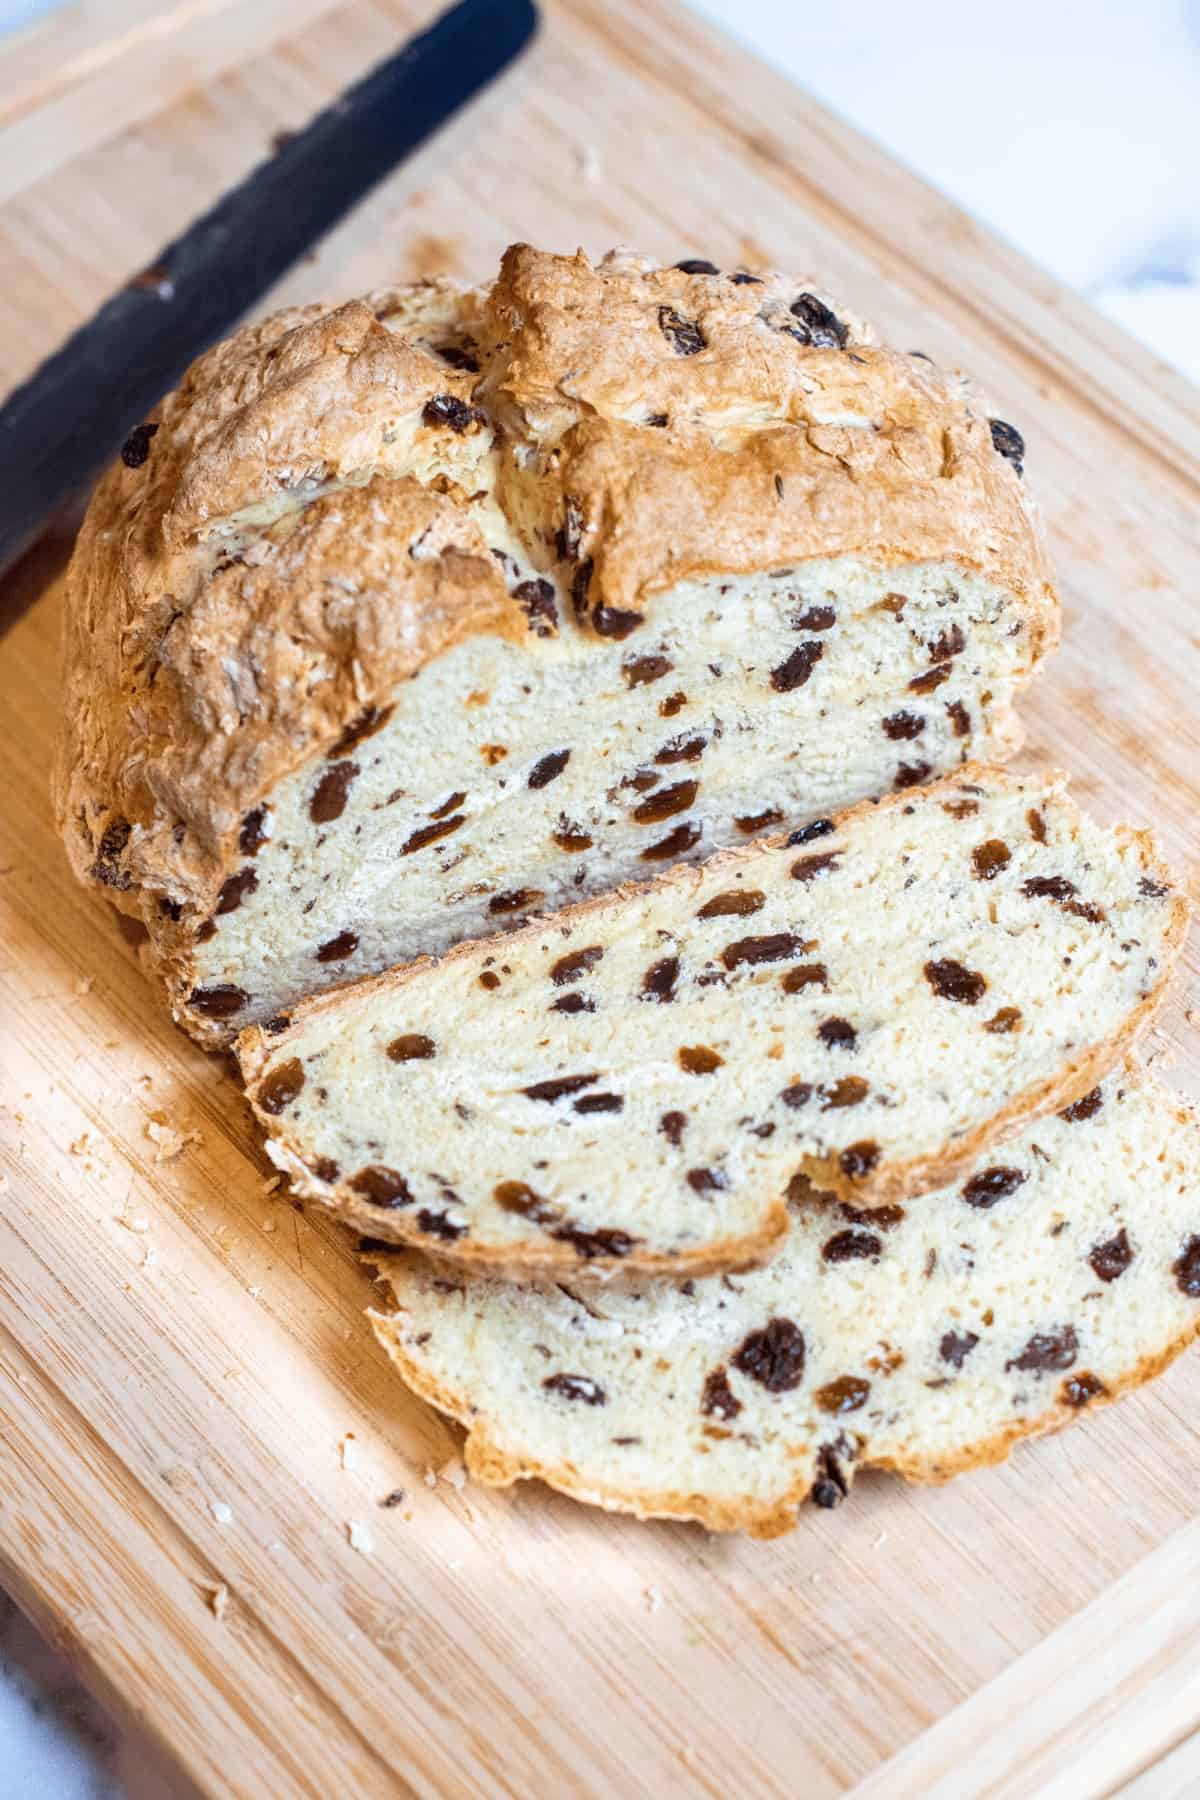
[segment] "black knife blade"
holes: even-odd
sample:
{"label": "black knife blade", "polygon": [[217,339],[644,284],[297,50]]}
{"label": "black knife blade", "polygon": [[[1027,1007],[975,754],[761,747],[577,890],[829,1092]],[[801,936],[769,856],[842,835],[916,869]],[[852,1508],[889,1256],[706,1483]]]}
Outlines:
{"label": "black knife blade", "polygon": [[176,382],[190,361],[224,333],[352,206],[516,57],[537,28],[535,0],[461,0],[331,104],[164,250],[154,263],[109,299],[0,409],[0,574],[32,543],[52,514],[96,477],[128,432]]}

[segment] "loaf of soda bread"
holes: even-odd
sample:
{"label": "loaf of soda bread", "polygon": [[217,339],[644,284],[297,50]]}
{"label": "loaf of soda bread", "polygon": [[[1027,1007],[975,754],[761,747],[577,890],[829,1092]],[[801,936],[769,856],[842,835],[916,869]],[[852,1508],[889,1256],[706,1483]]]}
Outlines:
{"label": "loaf of soda bread", "polygon": [[839,1504],[859,1467],[889,1468],[911,1480],[940,1482],[967,1468],[1003,1459],[1018,1438],[1055,1429],[1156,1374],[1194,1337],[1200,1312],[1200,1141],[1193,1116],[1128,1068],[1058,1115],[1037,1120],[969,1176],[913,1205],[864,1216],[851,1205],[809,1195],[792,1203],[784,1248],[765,1270],[683,1283],[623,1276],[589,1289],[547,1279],[516,1285],[415,1253],[372,1248],[395,1308],[372,1316],[377,1335],[409,1387],[467,1427],[466,1464],[476,1479],[499,1486],[530,1476],[599,1506],[771,1537],[791,1529],[806,1495],[825,1508]]}
{"label": "loaf of soda bread", "polygon": [[1031,1115],[1073,1102],[1111,1067],[1159,1000],[1176,956],[1188,911],[1143,833],[1102,829],[1078,811],[1057,778],[975,768],[637,886],[307,1002],[238,1040],[249,1100],[268,1135],[267,1150],[297,1188],[374,1236],[429,1246],[474,1263],[528,1270],[617,1265],[690,1274],[750,1265],[768,1255],[787,1229],[787,1201],[815,1189],[865,1208],[889,1205],[949,1181]]}
{"label": "loaf of soda bread", "polygon": [[277,315],[207,352],[131,439],[94,498],[69,572],[64,721],[55,785],[58,815],[76,874],[146,926],[148,958],[181,1025],[216,1046],[316,989],[507,926],[626,881],[1013,749],[1013,695],[1057,636],[1057,608],[1025,489],[1021,435],[921,355],[894,351],[808,280],[610,256],[599,264],[514,246],[492,284],[466,291],[442,281]]}

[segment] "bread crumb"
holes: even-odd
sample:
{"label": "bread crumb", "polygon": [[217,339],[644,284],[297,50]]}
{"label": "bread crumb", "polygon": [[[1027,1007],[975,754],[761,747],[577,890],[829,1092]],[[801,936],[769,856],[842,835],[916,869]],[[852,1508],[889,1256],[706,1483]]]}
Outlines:
{"label": "bread crumb", "polygon": [[208,1606],[214,1617],[219,1621],[224,1618],[228,1608],[229,1598],[229,1589],[223,1582],[211,1585],[204,1585],[202,1589]]}
{"label": "bread crumb", "polygon": [[[407,1494],[405,1488],[396,1488],[383,1497],[377,1504],[382,1508],[387,1509],[394,1509],[404,1504],[407,1498]],[[411,1518],[411,1513],[405,1516]]]}
{"label": "bread crumb", "polygon": [[584,183],[590,186],[598,186],[602,179],[602,167],[598,151],[591,143],[580,145],[577,150],[577,158],[580,175]]}
{"label": "bread crumb", "polygon": [[249,1297],[257,1299],[261,1296],[263,1289],[257,1285],[252,1285],[247,1290]]}
{"label": "bread crumb", "polygon": [[436,1488],[438,1479],[437,1472],[431,1467],[425,1469],[423,1477],[423,1482],[426,1487],[431,1489]]}
{"label": "bread crumb", "polygon": [[663,1599],[661,1591],[655,1586],[649,1586],[643,1592],[643,1598],[648,1612],[652,1614],[657,1612],[662,1607]]}
{"label": "bread crumb", "polygon": [[371,1533],[366,1525],[358,1521],[348,1521],[347,1530],[349,1542],[352,1548],[365,1555],[371,1555],[374,1550],[374,1541]]}
{"label": "bread crumb", "polygon": [[277,1229],[277,1223],[273,1218],[263,1222],[261,1229],[266,1234],[274,1233]]}
{"label": "bread crumb", "polygon": [[159,1261],[156,1251],[152,1247],[147,1246],[144,1253],[142,1264],[142,1268],[149,1268],[157,1265]]}
{"label": "bread crumb", "polygon": [[150,1229],[150,1221],[145,1215],[130,1215],[124,1211],[114,1216],[114,1222],[119,1226],[135,1234],[145,1234]]}
{"label": "bread crumb", "polygon": [[155,1143],[156,1149],[152,1160],[157,1164],[167,1163],[179,1157],[189,1145],[200,1141],[200,1133],[195,1130],[181,1132],[171,1125],[163,1114],[155,1112],[145,1126],[145,1135]]}
{"label": "bread crumb", "polygon": [[283,1182],[283,1178],[282,1174],[277,1174],[263,1181],[261,1191],[264,1196],[270,1195],[279,1189]]}
{"label": "bread crumb", "polygon": [[232,1509],[227,1502],[213,1500],[210,1504],[210,1512],[215,1522],[220,1525],[224,1525],[232,1523],[234,1516]]}
{"label": "bread crumb", "polygon": [[438,1471],[435,1479],[439,1479],[451,1486],[457,1492],[462,1492],[466,1486],[467,1478],[465,1467],[459,1457],[452,1457]]}
{"label": "bread crumb", "polygon": [[348,1432],[342,1439],[339,1446],[342,1469],[351,1473],[357,1465],[357,1448],[354,1432]]}
{"label": "bread crumb", "polygon": [[76,995],[83,996],[87,995],[92,990],[93,984],[92,978],[87,976],[79,976],[74,983],[74,991]]}
{"label": "bread crumb", "polygon": [[6,1175],[0,1174],[0,1194],[7,1193],[10,1189],[10,1183],[9,1179]]}
{"label": "bread crumb", "polygon": [[89,1140],[90,1136],[89,1131],[85,1131],[69,1145],[69,1151],[71,1155],[80,1156],[87,1154],[90,1148]]}

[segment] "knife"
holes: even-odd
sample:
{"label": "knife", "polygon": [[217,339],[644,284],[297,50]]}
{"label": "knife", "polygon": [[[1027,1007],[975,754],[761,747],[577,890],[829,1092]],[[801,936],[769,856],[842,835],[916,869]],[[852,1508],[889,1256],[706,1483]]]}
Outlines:
{"label": "knife", "polygon": [[227,331],[301,256],[377,183],[512,61],[531,39],[537,23],[535,0],[462,0],[343,94],[234,188],[117,293],[12,395],[0,411],[0,575],[33,543],[55,511],[91,484],[130,430],[175,383],[194,358]]}

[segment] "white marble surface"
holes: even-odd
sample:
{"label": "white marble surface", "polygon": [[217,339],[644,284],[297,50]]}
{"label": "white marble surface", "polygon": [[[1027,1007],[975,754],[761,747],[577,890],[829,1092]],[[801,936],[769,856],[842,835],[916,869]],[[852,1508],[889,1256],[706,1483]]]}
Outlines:
{"label": "white marble surface", "polygon": [[[1200,381],[1200,0],[1006,0],[999,6],[951,0],[856,0],[853,8],[788,0],[696,0],[700,10],[717,20],[1132,331],[1175,365]],[[140,1745],[123,1740],[12,1604],[0,1596],[0,1800],[174,1800]],[[41,8],[43,0],[0,0],[0,28]]]}

